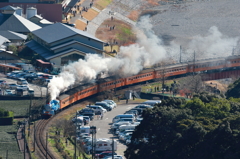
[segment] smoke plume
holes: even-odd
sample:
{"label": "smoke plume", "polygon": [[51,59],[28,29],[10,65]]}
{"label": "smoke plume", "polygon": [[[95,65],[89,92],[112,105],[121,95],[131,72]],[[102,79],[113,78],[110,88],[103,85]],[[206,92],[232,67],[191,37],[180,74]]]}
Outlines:
{"label": "smoke plume", "polygon": [[[55,99],[62,91],[64,91],[74,84],[85,83],[89,83],[94,81],[99,73],[105,72],[111,75],[116,75],[120,77],[125,77],[133,75],[139,73],[144,67],[153,65],[160,62],[162,60],[170,57],[176,61],[178,61],[179,55],[179,45],[177,45],[173,42],[171,46],[164,46],[162,40],[155,35],[152,29],[153,26],[150,24],[150,20],[149,16],[143,16],[137,24],[138,28],[134,28],[135,32],[137,36],[137,43],[129,46],[124,46],[120,47],[120,51],[116,57],[112,58],[104,57],[94,54],[90,54],[86,55],[85,60],[80,59],[76,62],[71,63],[68,65],[63,67],[61,73],[57,77],[53,78],[49,84],[49,90],[51,97],[51,99]],[[185,52],[185,60],[195,51],[201,55],[210,55],[216,53],[219,55],[229,53],[229,51],[233,45],[237,45],[238,38],[231,38],[225,37],[218,31],[217,27],[211,27],[208,35],[203,37],[199,35],[195,37],[189,44]]]}
{"label": "smoke plume", "polygon": [[120,48],[120,52],[118,54],[115,58],[105,58],[95,54],[90,54],[86,55],[85,60],[80,59],[76,62],[71,63],[63,68],[61,72],[58,77],[53,78],[49,84],[49,91],[52,99],[54,99],[63,91],[67,89],[72,85],[78,83],[90,82],[95,80],[98,74],[102,72],[106,72],[112,75],[117,75],[121,77],[124,77],[136,74],[141,71],[144,67],[153,65],[154,64],[160,62],[160,60],[166,57],[166,51],[163,45],[161,40],[156,36],[152,30],[149,17],[142,17],[138,23],[139,28],[134,28],[137,36],[137,43],[129,46],[124,46]]}

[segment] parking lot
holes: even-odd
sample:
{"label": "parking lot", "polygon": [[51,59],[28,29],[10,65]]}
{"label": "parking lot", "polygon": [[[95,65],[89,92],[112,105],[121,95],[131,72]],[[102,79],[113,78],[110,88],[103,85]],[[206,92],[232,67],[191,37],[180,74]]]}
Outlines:
{"label": "parking lot", "polygon": [[[45,96],[47,91],[46,86],[42,86],[30,83],[28,83],[28,88],[33,89],[34,91],[34,96],[37,97]],[[17,79],[7,78],[7,76],[3,74],[0,74],[0,80],[5,80],[7,85],[10,84],[17,84]],[[11,88],[13,89],[10,89],[13,95],[15,95],[15,89]],[[28,91],[26,90],[27,91],[23,91],[23,96],[28,94]],[[8,89],[8,88],[9,87],[5,88]]]}
{"label": "parking lot", "polygon": [[93,121],[91,121],[89,125],[92,126],[96,126],[97,133],[96,134],[96,138],[106,138],[111,139],[113,138],[118,141],[117,144],[117,154],[120,155],[124,155],[124,151],[126,150],[127,146],[118,140],[117,136],[116,136],[110,131],[110,127],[112,124],[112,119],[116,116],[120,114],[124,114],[127,110],[131,109],[138,105],[139,104],[121,104],[117,106],[118,107],[104,114],[102,121],[101,119],[97,119],[96,115],[95,118]]}

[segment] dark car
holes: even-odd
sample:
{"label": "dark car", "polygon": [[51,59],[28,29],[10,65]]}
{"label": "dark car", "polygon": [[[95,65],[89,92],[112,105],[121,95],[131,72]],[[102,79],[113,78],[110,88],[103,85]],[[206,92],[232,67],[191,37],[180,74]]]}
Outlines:
{"label": "dark car", "polygon": [[147,105],[139,105],[134,108],[137,108],[145,109],[148,108],[153,108],[153,106]]}
{"label": "dark car", "polygon": [[[100,154],[96,154],[96,157],[101,158],[103,158],[107,156],[112,156],[112,151],[106,151],[102,152]],[[113,151],[114,155],[118,155],[114,152]]]}
{"label": "dark car", "polygon": [[94,110],[89,108],[85,108],[79,111],[78,112],[79,115],[86,113],[94,113]]}
{"label": "dark car", "polygon": [[94,115],[96,114],[93,113],[82,113],[83,116],[89,116],[90,120],[93,120],[94,119]]}
{"label": "dark car", "polygon": [[112,109],[112,107],[110,105],[105,102],[96,102],[95,105],[97,105],[101,106],[108,111],[111,111]]}
{"label": "dark car", "polygon": [[134,110],[138,111],[138,114],[141,115],[143,111],[143,109],[139,108],[133,108],[130,110]]}

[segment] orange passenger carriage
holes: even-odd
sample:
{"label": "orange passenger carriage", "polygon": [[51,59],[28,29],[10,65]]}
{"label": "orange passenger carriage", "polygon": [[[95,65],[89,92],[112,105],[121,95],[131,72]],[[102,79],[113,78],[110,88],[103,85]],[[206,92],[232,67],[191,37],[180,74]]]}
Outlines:
{"label": "orange passenger carriage", "polygon": [[[184,75],[195,72],[215,72],[214,77],[217,78],[224,75],[217,72],[227,69],[239,69],[240,63],[240,56],[232,56],[225,58],[218,58],[184,63],[171,65],[153,69],[146,69],[142,71],[138,74],[130,77],[117,79],[114,77],[110,77],[103,79],[99,80],[96,84],[85,84],[74,88],[66,92],[58,97],[60,104],[60,110],[80,100],[85,98],[96,94],[103,91],[114,89],[125,86],[152,80],[158,78],[175,76]],[[210,77],[211,74],[206,74]]]}

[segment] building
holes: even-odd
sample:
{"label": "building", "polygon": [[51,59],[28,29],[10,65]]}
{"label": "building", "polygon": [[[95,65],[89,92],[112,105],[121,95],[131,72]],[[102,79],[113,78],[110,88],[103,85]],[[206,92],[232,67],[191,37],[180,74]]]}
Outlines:
{"label": "building", "polygon": [[0,9],[3,12],[1,13],[0,14],[0,31],[5,31],[9,30],[15,32],[25,34],[27,34],[33,31],[41,28],[41,27],[21,16],[17,14],[16,15],[17,8],[10,6],[6,6]]}
{"label": "building", "polygon": [[22,62],[22,61],[19,57],[15,55],[10,52],[0,49],[0,71],[1,73],[5,73],[10,72],[14,70],[17,70],[22,69],[13,64],[18,63]]}
{"label": "building", "polygon": [[31,17],[30,16],[29,20],[34,23],[42,27],[49,26],[47,25],[55,24],[43,18],[43,17],[39,15],[35,15]]}
{"label": "building", "polygon": [[30,48],[34,52],[40,55],[44,61],[53,63],[57,67],[59,68],[64,65],[67,64],[71,61],[76,61],[79,59],[84,59],[84,56],[89,53],[94,54],[98,54],[103,55],[103,48],[104,42],[91,35],[86,32],[82,31],[70,26],[60,23],[56,23],[32,32],[33,36],[33,40],[26,43],[26,46]]}
{"label": "building", "polygon": [[7,30],[6,30],[1,31],[0,29],[0,35],[8,39],[9,41],[10,39],[10,43],[9,44],[19,45],[23,43],[24,43],[27,38],[27,35],[22,34]]}
{"label": "building", "polygon": [[52,4],[34,3],[20,3],[20,1],[16,0],[19,2],[5,3],[0,3],[0,8],[4,7],[8,5],[12,6],[16,8],[18,7],[22,9],[22,14],[25,15],[27,14],[27,9],[31,7],[32,7],[36,8],[37,12],[37,14],[44,18],[45,19],[52,22],[62,22],[62,5],[60,4]]}

